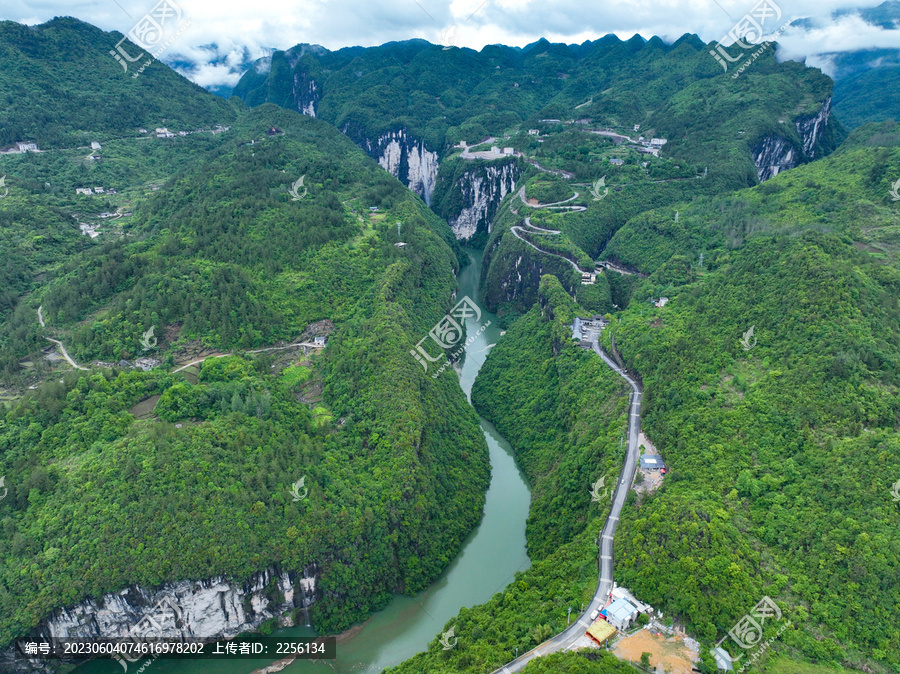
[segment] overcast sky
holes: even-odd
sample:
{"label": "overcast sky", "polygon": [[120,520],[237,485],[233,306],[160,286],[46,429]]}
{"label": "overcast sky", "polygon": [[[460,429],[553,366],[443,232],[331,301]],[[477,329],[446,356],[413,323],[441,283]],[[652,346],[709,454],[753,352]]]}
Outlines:
{"label": "overcast sky", "polygon": [[[190,76],[200,85],[235,84],[240,74],[239,65],[244,54],[256,59],[272,48],[285,49],[305,41],[332,49],[355,45],[372,46],[395,40],[422,38],[437,43],[481,49],[486,43],[523,46],[543,37],[555,42],[578,43],[612,33],[626,39],[636,33],[648,38],[656,34],[669,43],[685,33],[697,33],[704,41],[719,40],[756,4],[757,0],[618,0],[599,2],[580,0],[286,0],[275,2],[242,0],[166,0],[176,3],[181,12],[178,37],[161,58],[167,62],[177,58],[196,65]],[[773,19],[764,27],[774,30],[787,21],[810,18],[810,29],[790,29],[780,37],[779,57],[799,60],[816,54],[879,47],[900,49],[900,30],[886,30],[867,24],[851,14],[836,20],[831,16],[833,10],[876,6],[882,0],[768,0],[777,4],[782,14],[776,26]],[[73,16],[107,30],[129,31],[159,0],[4,0],[0,18],[28,24],[42,23],[56,16]],[[812,58],[809,62],[828,70],[828,60]],[[208,66],[214,59],[224,63]]]}

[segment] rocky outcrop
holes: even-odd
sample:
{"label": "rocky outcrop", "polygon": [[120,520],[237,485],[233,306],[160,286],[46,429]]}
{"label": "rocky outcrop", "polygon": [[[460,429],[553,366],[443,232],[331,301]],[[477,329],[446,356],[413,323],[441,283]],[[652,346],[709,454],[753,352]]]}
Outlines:
{"label": "rocky outcrop", "polygon": [[485,252],[482,273],[482,283],[484,290],[484,301],[489,310],[495,312],[502,306],[517,313],[524,313],[538,300],[538,290],[542,275],[549,274],[556,276],[567,293],[574,296],[580,276],[576,278],[573,268],[564,260],[555,256],[545,255],[531,248],[525,243],[515,238],[509,232],[494,240]]}
{"label": "rocky outcrop", "polygon": [[307,116],[316,117],[318,103],[321,97],[320,91],[316,81],[310,77],[304,72],[295,72],[293,83],[293,94],[297,111]]}
{"label": "rocky outcrop", "polygon": [[801,137],[803,148],[803,153],[811,159],[815,157],[815,145],[824,133],[826,127],[830,116],[832,97],[828,97],[817,114],[811,117],[799,118],[795,122],[798,133]]}
{"label": "rocky outcrop", "polygon": [[514,191],[517,182],[522,173],[522,168],[517,160],[500,163],[494,163],[484,166],[473,167],[465,171],[456,181],[454,188],[459,191],[463,205],[458,214],[449,216],[447,220],[457,239],[464,240],[469,239],[480,231],[490,232],[492,222],[504,197]]}
{"label": "rocky outcrop", "polygon": [[796,142],[782,136],[771,134],[764,136],[752,150],[753,157],[760,182],[770,179],[780,172],[797,166],[803,161],[808,161],[816,158],[816,146],[823,137],[830,118],[832,98],[828,97],[815,115],[796,118],[795,125],[800,142],[798,147]]}
{"label": "rocky outcrop", "polygon": [[405,129],[385,133],[374,139],[360,138],[348,124],[341,130],[371,155],[386,170],[396,177],[410,189],[422,197],[426,204],[430,205],[439,166],[439,153],[426,149],[424,142],[409,135]]}
{"label": "rocky outcrop", "polygon": [[[200,581],[182,581],[167,583],[153,590],[134,585],[119,592],[105,594],[99,600],[87,599],[75,605],[57,610],[37,626],[27,637],[46,640],[56,637],[108,637],[153,636],[179,638],[230,639],[242,632],[252,631],[268,620],[279,616],[284,627],[292,624],[291,616],[287,614],[296,608],[306,609],[316,601],[316,584],[318,572],[315,566],[310,566],[300,575],[269,568],[253,576],[243,584],[222,576]],[[14,659],[12,648],[0,654],[0,672],[33,672],[54,671],[35,661]]]}
{"label": "rocky outcrop", "polygon": [[757,170],[759,182],[770,179],[783,170],[793,168],[799,164],[799,154],[788,139],[773,135],[767,135],[753,148],[753,157]]}

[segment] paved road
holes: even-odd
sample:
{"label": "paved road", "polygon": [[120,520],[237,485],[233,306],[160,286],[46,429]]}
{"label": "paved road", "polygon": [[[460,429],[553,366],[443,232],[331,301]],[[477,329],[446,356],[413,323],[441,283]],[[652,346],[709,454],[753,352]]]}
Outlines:
{"label": "paved road", "polygon": [[[324,346],[309,342],[300,342],[278,347],[270,347],[254,350],[246,351],[246,353],[259,353],[277,350],[283,350],[299,346],[303,346],[320,349],[324,348]],[[195,365],[201,363],[208,358],[218,358],[233,355],[233,351],[228,353],[214,354],[209,354],[201,358],[188,363],[170,372],[173,374]]]}
{"label": "paved road", "polygon": [[587,608],[572,625],[562,632],[516,659],[495,670],[492,674],[504,674],[521,671],[531,660],[554,652],[571,649],[578,640],[582,638],[591,623],[590,616],[593,611],[599,610],[605,606],[612,588],[613,578],[613,538],[624,503],[634,478],[638,457],[638,437],[640,433],[641,389],[637,382],[609,358],[599,347],[598,343],[595,339],[592,343],[593,349],[607,365],[628,382],[632,389],[628,429],[628,447],[625,460],[614,495],[610,514],[601,532],[599,556],[599,580],[595,594]]}
{"label": "paved road", "polygon": [[89,370],[89,368],[78,365],[69,355],[64,346],[60,341],[47,337],[44,338],[56,344],[57,344],[60,350],[62,355],[67,362],[75,368],[81,370]]}
{"label": "paved road", "polygon": [[540,248],[518,234],[521,231],[530,231],[536,234],[554,235],[561,233],[557,230],[549,230],[535,226],[530,223],[530,218],[525,218],[525,224],[528,229],[518,226],[511,226],[510,231],[515,237],[528,245],[537,251],[543,254],[557,257],[564,260],[580,273],[583,271],[577,263],[566,257],[558,253],[547,251]]}
{"label": "paved road", "polygon": [[[526,217],[524,228],[517,225],[510,227],[510,231],[514,236],[542,254],[554,256],[564,260],[580,273],[584,271],[576,262],[565,256],[554,252],[543,250],[520,235],[520,232],[528,232],[533,234],[554,235],[559,235],[562,231],[544,228],[531,224],[530,217]],[[531,204],[526,201],[524,186],[519,190],[517,195],[524,205],[536,209],[566,210],[570,212],[586,211],[586,207],[574,205],[570,206],[562,205],[574,200],[580,196],[578,192],[568,199],[558,202],[546,204]]]}

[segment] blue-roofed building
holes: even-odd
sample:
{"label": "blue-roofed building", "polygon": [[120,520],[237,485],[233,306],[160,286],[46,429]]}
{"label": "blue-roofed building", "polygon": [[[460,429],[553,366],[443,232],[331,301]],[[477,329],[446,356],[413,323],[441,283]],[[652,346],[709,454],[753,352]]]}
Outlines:
{"label": "blue-roofed building", "polygon": [[638,616],[638,612],[637,608],[624,598],[619,598],[607,607],[603,612],[608,622],[618,630],[623,631],[627,630]]}

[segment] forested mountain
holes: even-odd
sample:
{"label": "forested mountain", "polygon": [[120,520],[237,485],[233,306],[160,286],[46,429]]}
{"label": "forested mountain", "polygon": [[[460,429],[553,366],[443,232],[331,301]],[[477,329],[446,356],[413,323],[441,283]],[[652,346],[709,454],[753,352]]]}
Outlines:
{"label": "forested mountain", "polygon": [[[678,206],[649,211],[630,220],[612,240],[620,254],[651,275],[634,281],[628,308],[615,314],[601,341],[606,350],[619,349],[630,372],[644,381],[643,427],[670,469],[658,491],[630,493],[615,541],[615,579],[669,616],[682,621],[703,642],[701,671],[716,671],[708,650],[765,594],[775,599],[792,625],[774,639],[757,667],[762,671],[793,671],[783,660],[886,674],[900,667],[900,633],[893,626],[892,609],[900,599],[900,516],[891,490],[900,473],[898,369],[900,342],[896,241],[900,212],[889,190],[900,173],[899,127],[883,123],[860,128],[833,156],[782,174],[757,187]],[[596,540],[609,501],[591,502],[591,487],[599,477],[614,477],[622,459],[615,445],[625,426],[621,381],[594,356],[571,343],[568,325],[579,308],[551,275],[543,277],[535,306],[514,324],[490,354],[473,389],[473,404],[509,438],[535,486],[528,535],[534,566],[503,593],[451,621],[467,640],[457,654],[442,653],[438,644],[397,671],[485,671],[566,626],[558,606],[574,605],[592,595],[596,580]],[[661,309],[647,301],[662,294],[671,300]]]}
{"label": "forested mountain", "polygon": [[[176,89],[151,79],[152,67],[139,78],[106,83],[115,96],[95,100],[91,128],[104,139],[125,130],[136,136],[106,143],[96,152],[62,149],[0,157],[9,193],[0,200],[5,243],[18,257],[4,258],[5,274],[16,283],[6,294],[0,330],[5,378],[14,397],[0,423],[0,471],[5,483],[0,516],[5,544],[0,552],[0,645],[33,629],[55,609],[136,585],[149,589],[170,581],[230,578],[238,585],[267,568],[315,583],[312,618],[321,630],[340,630],[388,603],[392,593],[419,591],[441,572],[481,516],[489,474],[486,446],[475,416],[453,377],[426,378],[408,350],[449,308],[460,261],[451,231],[413,195],[329,124],[269,105],[251,111],[235,109],[167,72]],[[191,123],[209,129],[229,111],[231,129],[164,138],[142,136],[137,129],[103,125],[119,106],[142,110],[141,123],[165,124],[173,110],[194,111]],[[29,37],[51,33],[58,50],[77,43],[103,63],[111,35],[66,19],[25,31],[16,49],[30,49]],[[45,44],[32,58],[53,70],[59,90],[76,90],[81,71]],[[50,337],[61,342],[81,370],[47,362],[41,349]],[[33,105],[6,111],[14,128],[31,129]],[[74,194],[76,186],[118,185],[117,194]],[[328,335],[325,350],[287,346],[314,337]],[[79,235],[77,225],[87,219],[101,230],[96,240]],[[149,372],[129,367],[140,355],[151,360]],[[285,598],[274,584],[265,594],[276,606]],[[174,366],[219,354],[187,370]]]}
{"label": "forested mountain", "polygon": [[[306,43],[255,63],[235,89],[238,98],[223,102],[155,62],[134,77],[109,53],[122,37],[65,17],[34,27],[0,23],[0,146],[35,142],[41,150],[0,154],[0,488],[0,647],[21,635],[72,628],[99,637],[101,596],[131,597],[178,582],[257,588],[240,596],[241,629],[271,629],[295,588],[319,632],[343,630],[390,603],[392,593],[421,591],[448,566],[482,515],[491,469],[478,420],[453,375],[427,377],[409,351],[458,300],[455,276],[466,259],[458,240],[484,247],[482,294],[504,328],[472,387],[472,405],[509,440],[533,490],[527,534],[531,567],[486,603],[462,610],[450,623],[460,639],[452,650],[439,640],[392,672],[488,672],[567,627],[567,608],[591,600],[597,585],[597,538],[612,502],[594,486],[617,481],[625,451],[629,388],[601,359],[574,343],[570,325],[577,314],[609,314],[600,344],[619,355],[644,387],[643,427],[671,469],[658,489],[630,493],[615,538],[615,577],[702,642],[701,672],[716,670],[708,649],[764,595],[775,599],[791,623],[754,667],[778,672],[781,660],[884,674],[900,668],[900,633],[892,619],[900,602],[900,512],[894,498],[900,474],[900,272],[900,126],[882,120],[847,132],[832,116],[832,82],[818,70],[776,61],[771,48],[740,71],[725,71],[694,34],[675,41],[605,38],[575,46],[539,41],[524,48],[446,49],[418,40],[331,51]],[[622,672],[631,667],[602,653],[563,653],[531,663],[524,671]]]}
{"label": "forested mountain", "polygon": [[[831,153],[846,132],[830,115],[832,80],[793,61],[778,63],[769,49],[743,73],[725,72],[697,37],[687,34],[669,46],[657,38],[646,41],[637,36],[625,42],[612,35],[576,46],[537,42],[523,49],[489,45],[481,51],[442,48],[420,40],[335,51],[304,44],[260,61],[244,76],[234,92],[252,106],[268,100],[333,123],[424,198],[440,216],[448,220],[459,238],[485,247],[485,299],[506,323],[533,305],[542,273],[556,273],[571,293],[579,292],[591,310],[610,311],[628,289],[606,289],[607,281],[579,290],[580,274],[556,254],[578,262],[585,272],[625,221],[649,209],[750,186],[798,164]],[[547,181],[557,184],[553,191],[572,208],[533,211],[509,193],[531,179],[529,194],[544,204],[537,191]],[[453,147],[457,142],[480,143],[476,150],[505,145],[516,155],[489,161],[473,160]],[[560,232],[556,237],[522,226],[527,216],[538,226]],[[602,179],[609,198],[592,197],[593,183]],[[665,139],[660,152],[646,152],[650,138]]]}
{"label": "forested mountain", "polygon": [[[226,125],[235,117],[235,109],[221,98],[204,95],[204,90],[148,56],[128,65],[131,69],[123,71],[121,55],[116,61],[116,46],[124,36],[118,33],[108,33],[76,19],[66,17],[35,26],[26,26],[10,21],[0,21],[0,149],[22,140],[34,142],[40,147],[75,147],[122,136],[136,136],[139,127],[171,126],[177,130]],[[136,57],[143,52],[126,40],[123,47],[129,56]],[[148,58],[153,62],[136,77],[132,77]]]}
{"label": "forested mountain", "polygon": [[637,35],[626,42],[610,35],[575,47],[540,41],[522,49],[493,45],[478,52],[468,49],[445,49],[418,39],[368,48],[347,48],[332,52],[314,45],[300,45],[258,62],[233,90],[251,106],[269,101],[332,122],[372,154],[381,158],[395,133],[402,131],[407,153],[428,152],[444,157],[448,148],[462,139],[471,143],[521,127],[548,128],[539,120],[587,120],[591,125],[629,131],[640,124],[640,135],[668,138],[667,155],[709,168],[713,182],[729,189],[755,184],[758,179],[753,163],[766,136],[782,137],[795,151],[795,162],[828,153],[842,137],[840,127],[831,123],[821,136],[805,140],[793,122],[817,116],[831,93],[831,80],[794,62],[777,63],[771,49],[736,79],[709,55],[710,47],[693,35],[685,35],[670,45],[655,37],[647,41]]}

